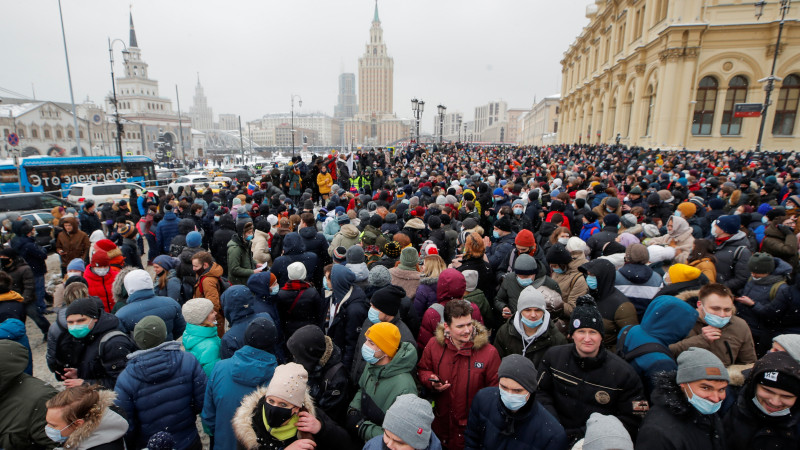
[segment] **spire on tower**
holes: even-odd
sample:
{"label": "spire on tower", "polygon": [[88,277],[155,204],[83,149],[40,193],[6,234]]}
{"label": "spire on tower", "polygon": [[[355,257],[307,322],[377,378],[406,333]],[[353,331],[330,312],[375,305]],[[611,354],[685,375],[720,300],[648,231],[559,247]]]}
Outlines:
{"label": "spire on tower", "polygon": [[378,9],[377,0],[375,0],[375,6],[373,22],[380,22],[378,11]]}
{"label": "spire on tower", "polygon": [[130,14],[130,41],[129,46],[138,48],[138,45],[135,32],[134,25],[132,17],[132,11]]}
{"label": "spire on tower", "polygon": [[200,85],[201,83],[200,84],[199,72],[197,72],[197,84]]}

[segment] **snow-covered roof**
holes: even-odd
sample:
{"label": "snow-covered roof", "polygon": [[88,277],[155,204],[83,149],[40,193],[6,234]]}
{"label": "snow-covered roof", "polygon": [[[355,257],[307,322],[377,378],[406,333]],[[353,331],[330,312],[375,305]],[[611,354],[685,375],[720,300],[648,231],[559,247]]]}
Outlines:
{"label": "snow-covered roof", "polygon": [[11,104],[0,104],[0,117],[12,117],[16,118],[21,116],[41,106],[45,102],[27,102],[29,103]]}

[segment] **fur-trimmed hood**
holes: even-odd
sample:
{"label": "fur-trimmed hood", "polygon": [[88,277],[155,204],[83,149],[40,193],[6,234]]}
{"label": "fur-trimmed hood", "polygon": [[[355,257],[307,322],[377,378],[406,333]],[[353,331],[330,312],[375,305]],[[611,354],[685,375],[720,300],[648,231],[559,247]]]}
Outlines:
{"label": "fur-trimmed hood", "polygon": [[129,296],[125,289],[123,284],[125,276],[129,273],[138,269],[132,266],[123,268],[117,275],[112,285],[112,293],[116,304],[123,301],[127,301],[128,296]]}
{"label": "fur-trimmed hood", "polygon": [[[254,414],[260,399],[266,396],[267,390],[267,386],[262,386],[250,394],[244,397],[231,422],[233,427],[233,430],[238,442],[246,449],[257,449],[259,446],[258,437],[253,427],[252,423]],[[316,417],[316,409],[313,400],[308,391],[306,391],[304,409],[312,415]],[[298,431],[298,438],[305,438],[313,440],[313,436]]]}
{"label": "fur-trimmed hood", "polygon": [[99,414],[91,414],[89,418],[72,433],[63,446],[64,449],[75,450],[80,450],[92,448],[101,445],[116,441],[124,436],[128,430],[128,422],[122,415],[111,409],[116,398],[116,392],[107,390],[98,390],[99,400],[95,407],[103,413]]}
{"label": "fur-trimmed hood", "polygon": [[689,303],[693,306],[696,306],[696,302],[699,298],[699,289],[695,290],[689,290],[681,292],[675,296],[678,298]]}
{"label": "fur-trimmed hood", "polygon": [[[477,321],[473,319],[472,323],[474,328],[473,337],[473,348],[477,350],[488,344],[489,340],[489,334],[485,326],[481,324]],[[435,331],[434,335],[437,341],[440,345],[445,346],[447,342],[445,335],[444,324],[439,322]]]}

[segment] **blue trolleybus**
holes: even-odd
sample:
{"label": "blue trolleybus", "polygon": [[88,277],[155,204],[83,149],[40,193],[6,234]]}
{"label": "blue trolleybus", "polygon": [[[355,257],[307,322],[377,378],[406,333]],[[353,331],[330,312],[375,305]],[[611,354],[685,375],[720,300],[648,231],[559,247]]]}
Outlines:
{"label": "blue trolleybus", "polygon": [[66,196],[72,184],[111,181],[125,181],[139,184],[146,187],[154,183],[156,179],[154,163],[148,156],[129,156],[124,158],[124,171],[122,171],[119,157],[109,156],[95,156],[91,157],[28,157],[20,159],[19,168],[10,161],[0,162],[0,193],[25,192],[60,192],[62,196]]}

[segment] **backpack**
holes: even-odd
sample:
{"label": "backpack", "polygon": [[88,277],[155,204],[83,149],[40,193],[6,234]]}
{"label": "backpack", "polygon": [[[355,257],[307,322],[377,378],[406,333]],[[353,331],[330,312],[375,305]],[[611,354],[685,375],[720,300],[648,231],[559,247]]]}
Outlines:
{"label": "backpack", "polygon": [[112,330],[101,337],[98,348],[98,356],[101,361],[103,360],[103,352],[104,344],[111,339],[118,336],[123,336],[132,344],[134,343],[129,336],[123,332],[119,330]]}
{"label": "backpack", "polygon": [[626,362],[630,363],[638,357],[651,353],[661,353],[667,355],[670,359],[674,359],[672,352],[664,345],[652,342],[643,344],[627,352],[624,349],[624,345],[628,334],[632,327],[631,325],[627,325],[621,332],[616,344],[617,346],[617,355],[624,359]]}
{"label": "backpack", "polygon": [[[223,276],[219,276],[217,286],[220,298],[221,298],[223,293],[231,286],[231,284],[228,279]],[[205,296],[202,281],[209,275],[205,275],[199,280],[200,292],[201,295]]]}
{"label": "backpack", "polygon": [[179,303],[182,305],[189,300],[194,298],[194,276],[184,276],[181,280],[179,298]]}

